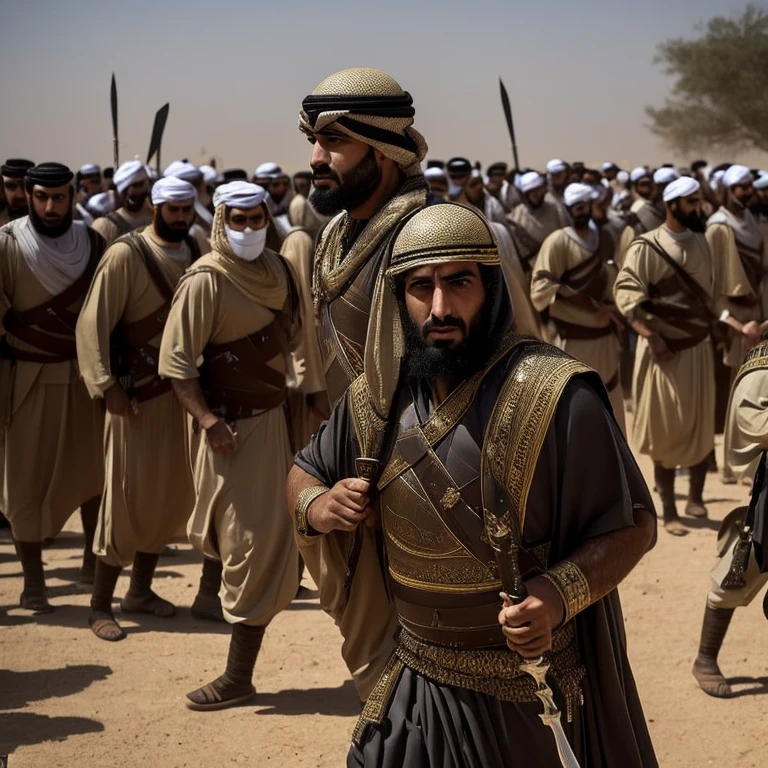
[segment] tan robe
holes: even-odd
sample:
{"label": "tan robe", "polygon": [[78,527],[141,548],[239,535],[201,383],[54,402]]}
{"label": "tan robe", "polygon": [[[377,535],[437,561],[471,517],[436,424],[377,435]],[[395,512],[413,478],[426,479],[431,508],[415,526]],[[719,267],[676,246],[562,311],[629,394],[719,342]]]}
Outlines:
{"label": "tan robe", "polygon": [[[104,420],[102,404],[92,402],[80,378],[76,361],[43,364],[23,361],[12,362],[4,359],[0,361],[0,410],[5,437],[3,511],[11,522],[14,536],[20,541],[37,542],[59,533],[70,516],[82,503],[99,495],[103,487],[103,463],[101,459],[101,438]],[[27,265],[23,255],[15,241],[0,235],[0,318],[11,308],[24,312],[48,301],[53,297],[41,284]],[[5,336],[13,346],[23,350],[41,351],[9,334]]]}
{"label": "tan robe", "polygon": [[525,335],[530,335],[542,340],[548,340],[538,314],[533,308],[527,288],[527,279],[522,267],[516,246],[505,225],[490,222],[497,241],[502,272],[509,297],[512,305],[515,328],[518,333]]}
{"label": "tan robe", "polygon": [[[119,208],[115,213],[119,216],[126,222],[126,226],[130,226],[130,231],[143,228],[151,224],[153,216],[153,210],[148,203],[136,214],[130,212],[124,207]],[[120,231],[117,225],[111,221],[108,217],[100,217],[94,221],[92,228],[104,238],[107,248],[119,237],[125,233]]]}
{"label": "tan robe", "polygon": [[[125,417],[107,415],[104,436],[105,487],[93,550],[110,565],[128,566],[137,551],[159,554],[188,518],[194,504],[194,497],[187,444],[186,414],[171,391],[138,405],[138,414]],[[136,253],[126,243],[115,243],[107,252],[98,267],[77,326],[78,357],[83,377],[91,397],[98,398],[116,381],[110,370],[110,335],[119,322],[127,325],[142,319],[164,306],[165,301]],[[159,268],[170,285],[174,286],[189,263],[190,253],[185,243],[177,249],[160,247],[152,238],[149,226],[140,234],[156,254]],[[159,348],[159,334],[149,343]]]}
{"label": "tan robe", "polygon": [[538,209],[533,209],[527,204],[517,205],[509,215],[510,219],[528,232],[537,242],[542,243],[550,234],[566,225],[567,221],[562,220],[556,205],[545,200]]}
{"label": "tan robe", "polygon": [[288,215],[289,221],[292,227],[299,227],[306,231],[314,242],[317,235],[324,225],[329,221],[329,217],[323,216],[315,210],[304,195],[297,194],[291,200],[288,210]]}
{"label": "tan robe", "polygon": [[[731,315],[742,324],[755,320],[759,322],[764,318],[761,306],[762,294],[756,296],[741,262],[733,229],[726,224],[716,223],[707,227],[706,237],[714,257],[715,267],[715,294],[717,311],[728,310]],[[730,329],[729,334],[730,343],[723,356],[723,362],[732,369],[732,381],[743,362],[748,351],[747,340],[745,336]],[[732,300],[739,297],[751,297],[759,300],[752,306],[746,306]],[[764,246],[763,251],[763,267],[768,266]]]}
{"label": "tan robe", "polygon": [[[286,505],[285,482],[293,460],[283,406],[279,406],[256,416],[236,421],[237,447],[231,457],[212,452],[204,430],[199,434],[194,467],[195,504],[188,528],[190,543],[207,557],[223,561],[221,594],[222,606],[227,622],[265,625],[291,602],[298,588],[298,554]],[[161,376],[179,379],[198,378],[198,364],[207,343],[221,344],[245,338],[272,323],[274,313],[244,293],[224,274],[201,271],[188,275],[178,286],[163,336],[160,359]],[[286,359],[279,355],[267,364],[285,374]],[[275,253],[262,254],[272,270],[282,270]],[[298,326],[291,346],[297,347],[302,340]],[[211,267],[210,259],[203,259],[194,266]],[[254,272],[254,293],[258,293],[258,277]]]}
{"label": "tan robe", "polygon": [[[662,464],[665,468],[690,467],[703,461],[713,448],[715,393],[712,346],[709,336],[694,347],[677,352],[670,362],[659,364],[653,360],[646,339],[638,337],[632,391],[634,410],[632,441],[636,449]],[[674,272],[650,246],[636,243],[627,253],[614,285],[614,294],[617,307],[626,316],[630,316],[649,295],[651,286],[672,276]],[[664,225],[647,236],[658,237],[660,244],[711,297],[715,280],[711,253],[703,235],[690,233],[686,239],[675,239]],[[679,339],[687,337],[684,332],[672,325],[664,324],[664,337]]]}
{"label": "tan robe", "polygon": [[[759,368],[742,375],[732,391],[727,417],[725,438],[729,448],[726,460],[737,477],[746,476],[752,478],[763,451],[768,450],[768,369]],[[708,605],[719,610],[747,606],[768,581],[768,573],[761,573],[752,548],[744,575],[745,585],[738,589],[723,589],[721,585],[730,568],[733,556],[733,547],[738,539],[734,536],[730,545],[719,559],[710,573],[712,589],[708,596]]]}
{"label": "tan robe", "polygon": [[302,229],[294,229],[286,236],[281,248],[281,254],[292,267],[302,306],[302,342],[292,355],[292,373],[288,381],[289,392],[288,401],[289,427],[293,452],[300,450],[308,443],[312,434],[319,426],[319,419],[307,404],[307,395],[313,394],[317,398],[324,399],[326,408],[324,368],[311,291],[314,249],[312,238]]}
{"label": "tan robe", "polygon": [[[593,312],[563,300],[563,296],[572,296],[576,293],[559,282],[564,273],[577,267],[593,257],[593,253],[578,243],[563,230],[558,230],[545,240],[540,250],[534,267],[530,292],[533,305],[540,312],[548,308],[551,317],[586,328],[607,328],[613,325],[607,305],[602,311],[596,306]],[[555,345],[595,370],[605,385],[611,385],[609,395],[616,419],[623,432],[625,428],[623,395],[618,376],[619,368],[619,344],[616,334],[612,332],[604,336],[594,339],[554,338]],[[601,267],[605,274],[605,291],[601,300],[604,305],[612,304],[612,289],[616,270],[605,262]]]}

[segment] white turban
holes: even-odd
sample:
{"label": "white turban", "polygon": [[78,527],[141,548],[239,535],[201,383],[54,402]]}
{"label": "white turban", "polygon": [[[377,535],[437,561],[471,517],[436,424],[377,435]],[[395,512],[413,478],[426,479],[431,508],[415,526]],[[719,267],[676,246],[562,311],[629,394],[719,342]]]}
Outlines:
{"label": "white turban", "polygon": [[582,202],[590,202],[598,199],[600,195],[593,186],[581,183],[572,183],[565,188],[564,195],[564,202],[567,207],[571,207]]}
{"label": "white turban", "polygon": [[617,181],[622,184],[625,185],[630,181],[630,174],[626,171],[622,170],[617,173]]}
{"label": "white turban", "polygon": [[267,196],[267,192],[261,186],[240,180],[218,186],[213,196],[213,205],[217,208],[221,205],[246,210],[257,206],[264,202]]}
{"label": "white turban", "polygon": [[657,184],[661,185],[668,184],[679,178],[677,171],[669,167],[660,167],[653,173],[653,181]]}
{"label": "white turban", "polygon": [[711,188],[714,190],[718,190],[725,172],[724,170],[718,170],[713,172],[709,180]]}
{"label": "white turban", "polygon": [[436,179],[447,180],[447,176],[444,170],[438,167],[429,167],[424,172],[424,177],[428,180],[432,179]]}
{"label": "white turban", "polygon": [[194,200],[196,196],[195,188],[188,182],[173,176],[168,176],[158,180],[152,187],[152,201],[153,205],[158,205],[169,202],[180,202],[190,200]]}
{"label": "white turban", "polygon": [[731,165],[725,172],[722,179],[725,186],[729,188],[736,185],[749,183],[754,180],[750,170],[746,166],[740,165]]}
{"label": "white turban", "polygon": [[279,165],[273,162],[266,162],[259,165],[254,172],[254,177],[258,178],[275,179],[280,178],[283,174],[282,170]]}
{"label": "white turban", "polygon": [[547,172],[551,174],[555,174],[560,173],[568,169],[566,165],[561,159],[552,159],[547,163],[546,168]]}
{"label": "white turban", "polygon": [[86,204],[87,209],[98,216],[105,216],[115,209],[114,192],[103,192],[94,195],[89,198]]}
{"label": "white turban", "polygon": [[117,189],[121,194],[132,184],[148,178],[145,166],[141,162],[138,158],[121,164],[114,174],[113,181]]}
{"label": "white turban", "polygon": [[754,189],[768,189],[768,171],[764,171],[760,170],[758,178],[754,182]]}
{"label": "white turban", "polygon": [[545,180],[542,175],[535,171],[529,171],[521,176],[518,185],[521,192],[525,193],[538,188],[545,184]]}
{"label": "white turban", "polygon": [[213,184],[219,179],[219,174],[216,169],[209,165],[201,165],[198,170],[203,174],[203,179],[206,184]]}
{"label": "white turban", "polygon": [[615,167],[615,163],[611,162],[604,162],[601,167],[603,172],[605,172]]}
{"label": "white turban", "polygon": [[686,176],[682,176],[673,181],[666,186],[663,195],[664,202],[670,202],[676,199],[687,197],[700,189],[700,183],[691,177]]}
{"label": "white turban", "polygon": [[178,160],[171,163],[165,170],[163,174],[164,177],[174,177],[185,181],[194,182],[199,181],[202,174],[198,168],[187,161]]}
{"label": "white turban", "polygon": [[101,170],[99,166],[93,163],[84,165],[78,170],[81,176],[101,175]]}
{"label": "white turban", "polygon": [[650,174],[647,168],[642,166],[640,166],[633,169],[630,174],[630,181],[634,184],[642,178],[650,175]]}

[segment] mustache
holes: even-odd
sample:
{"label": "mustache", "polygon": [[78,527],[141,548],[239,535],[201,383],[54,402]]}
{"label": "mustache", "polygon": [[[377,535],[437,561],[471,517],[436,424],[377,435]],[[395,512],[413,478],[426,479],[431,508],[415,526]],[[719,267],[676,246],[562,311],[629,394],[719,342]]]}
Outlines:
{"label": "mustache", "polygon": [[313,168],[312,177],[312,181],[314,182],[321,179],[329,179],[341,184],[341,178],[331,169],[329,165],[325,164]]}
{"label": "mustache", "polygon": [[440,319],[432,315],[423,325],[421,329],[421,332],[424,337],[432,330],[436,328],[459,328],[466,336],[467,328],[466,324],[462,319],[449,315],[442,319]]}

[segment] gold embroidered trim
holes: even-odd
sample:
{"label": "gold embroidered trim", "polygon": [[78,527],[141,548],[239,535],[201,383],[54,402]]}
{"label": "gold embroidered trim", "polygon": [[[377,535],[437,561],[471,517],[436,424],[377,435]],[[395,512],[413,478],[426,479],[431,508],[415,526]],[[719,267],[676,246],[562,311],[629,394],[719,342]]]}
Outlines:
{"label": "gold embroidered trim", "polygon": [[388,235],[392,233],[398,222],[412,211],[425,206],[428,191],[424,188],[423,176],[415,176],[406,180],[398,194],[376,213],[345,255],[342,250],[344,236],[350,225],[350,220],[346,212],[340,214],[329,223],[318,246],[315,258],[315,303],[328,302],[337,296],[365,263]]}
{"label": "gold embroidered trim", "polygon": [[731,391],[735,388],[736,384],[748,373],[754,370],[768,368],[768,341],[763,341],[748,352],[745,361],[740,368],[733,383]]}
{"label": "gold embroidered trim", "polygon": [[[389,570],[390,576],[396,581],[404,586],[417,590],[450,594],[467,594],[501,589],[501,582],[497,580],[480,582],[478,578],[479,572],[487,572],[488,568],[483,569],[481,564],[475,565],[476,560],[469,561],[463,566],[464,574],[461,565],[452,566],[448,569],[442,567],[437,557],[435,563],[429,563],[420,552],[424,562],[418,579],[412,578],[400,572],[390,565]],[[446,584],[446,571],[453,578],[460,579],[456,583]]]}
{"label": "gold embroidered trim", "polygon": [[571,561],[563,560],[541,575],[546,579],[558,590],[564,605],[565,609],[563,623],[569,622],[572,618],[591,604],[592,600],[589,584],[581,569]]}
{"label": "gold embroidered trim", "polygon": [[308,510],[313,501],[330,490],[326,485],[313,485],[302,490],[297,497],[295,508],[295,522],[298,533],[304,536],[309,536]]}
{"label": "gold embroidered trim", "polygon": [[360,747],[360,741],[367,725],[371,723],[380,724],[383,720],[389,707],[390,702],[405,665],[396,654],[392,653],[380,677],[369,695],[362,712],[358,719],[352,734],[352,743]]}
{"label": "gold embroidered trim", "polygon": [[386,426],[386,421],[378,416],[371,403],[370,395],[365,376],[361,375],[351,383],[348,392],[351,418],[361,457],[376,458],[380,450]]}
{"label": "gold embroidered trim", "polygon": [[510,495],[512,513],[517,515],[521,535],[524,528],[527,500],[541,448],[563,391],[573,375],[590,372],[590,368],[548,344],[531,344],[525,356],[517,363],[504,384],[489,422],[484,441],[483,460],[487,460],[495,479]]}
{"label": "gold embroidered trim", "polygon": [[[402,626],[398,633],[395,652],[405,665],[426,677],[443,684],[467,689],[492,696],[503,701],[518,702],[537,702],[536,692],[537,686],[532,677],[520,671],[521,657],[504,647],[480,649],[455,649],[429,642],[420,638]],[[581,698],[581,683],[585,675],[585,670],[579,657],[574,626],[570,623],[553,632],[553,649],[545,655],[551,666],[551,678],[568,701],[579,702]]]}

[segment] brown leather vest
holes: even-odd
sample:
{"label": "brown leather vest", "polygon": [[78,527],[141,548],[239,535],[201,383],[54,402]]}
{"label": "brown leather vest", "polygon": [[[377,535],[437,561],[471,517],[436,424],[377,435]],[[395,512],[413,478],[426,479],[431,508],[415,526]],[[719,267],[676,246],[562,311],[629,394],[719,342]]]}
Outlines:
{"label": "brown leather vest", "polygon": [[231,421],[248,418],[281,405],[286,397],[285,375],[266,364],[279,355],[286,357],[288,353],[288,336],[282,323],[276,319],[267,326],[245,338],[221,344],[208,344],[203,351],[204,363],[201,381],[209,408],[214,412]]}
{"label": "brown leather vest", "polygon": [[81,306],[90,286],[97,265],[104,251],[105,241],[96,231],[89,229],[90,255],[89,261],[83,274],[62,292],[42,304],[27,310],[18,312],[10,308],[3,317],[3,326],[7,333],[37,348],[40,352],[18,349],[4,335],[0,349],[0,356],[12,360],[42,363],[56,363],[75,360],[77,356],[75,337],[75,329]]}

